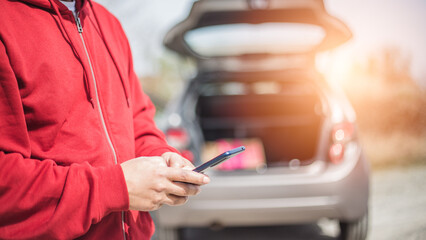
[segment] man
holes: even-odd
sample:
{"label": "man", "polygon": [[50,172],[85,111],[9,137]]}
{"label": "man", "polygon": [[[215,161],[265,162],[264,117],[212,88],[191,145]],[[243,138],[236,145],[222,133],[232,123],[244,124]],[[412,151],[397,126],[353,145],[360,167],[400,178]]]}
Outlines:
{"label": "man", "polygon": [[119,23],[106,9],[89,0],[76,0],[74,13],[58,0],[0,0],[0,239],[150,239],[154,229],[151,218],[147,212],[159,208],[162,204],[175,205],[183,204],[189,196],[197,194],[200,186],[209,182],[208,177],[190,170],[193,166],[166,144],[163,134],[156,128],[153,119],[155,109],[148,97],[141,91],[137,77],[133,71],[132,58],[127,40]]}

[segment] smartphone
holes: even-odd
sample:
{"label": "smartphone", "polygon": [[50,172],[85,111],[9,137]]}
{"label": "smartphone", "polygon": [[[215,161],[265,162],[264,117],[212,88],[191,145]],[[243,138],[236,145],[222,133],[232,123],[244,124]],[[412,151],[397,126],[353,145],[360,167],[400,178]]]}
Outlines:
{"label": "smartphone", "polygon": [[244,145],[239,147],[235,148],[225,152],[210,160],[193,169],[193,171],[197,172],[202,173],[207,170],[207,169],[215,166],[236,155],[244,151],[245,149]]}

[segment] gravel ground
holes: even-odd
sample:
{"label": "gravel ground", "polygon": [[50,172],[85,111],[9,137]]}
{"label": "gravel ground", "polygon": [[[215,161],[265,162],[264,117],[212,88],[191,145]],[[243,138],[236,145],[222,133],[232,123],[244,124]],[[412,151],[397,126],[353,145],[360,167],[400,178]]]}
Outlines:
{"label": "gravel ground", "polygon": [[369,240],[395,240],[426,239],[426,165],[421,166],[414,166],[399,168],[394,167],[389,169],[374,172],[372,178],[372,194],[370,202],[371,218]]}

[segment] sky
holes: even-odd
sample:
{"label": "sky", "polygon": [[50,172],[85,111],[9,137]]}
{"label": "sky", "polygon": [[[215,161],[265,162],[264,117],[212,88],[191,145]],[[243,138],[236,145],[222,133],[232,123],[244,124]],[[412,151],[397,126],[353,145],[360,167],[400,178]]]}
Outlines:
{"label": "sky", "polygon": [[426,88],[426,27],[424,26],[426,22],[426,1],[422,0],[358,0],[354,1],[344,0],[329,0],[325,2],[327,10],[333,15],[337,17],[347,24],[353,33],[353,39],[343,46],[336,49],[340,55],[341,64],[345,64],[352,59],[362,57],[369,53],[377,51],[384,47],[396,47],[401,49],[404,56],[412,58],[412,76]]}
{"label": "sky", "polygon": [[[332,61],[339,64],[332,64],[332,69],[319,66],[319,70],[333,78],[338,78],[343,72],[348,71],[349,63],[355,59],[360,59],[371,53],[386,47],[398,47],[404,55],[412,59],[411,72],[416,81],[426,88],[426,48],[426,4],[425,0],[325,0],[326,8],[330,14],[337,17],[347,24],[353,33],[353,39],[332,51],[329,55],[328,61]],[[192,0],[125,0],[121,1],[107,0],[100,0],[99,2],[112,12],[121,22],[128,36],[133,52],[136,72],[140,75],[147,75],[155,73],[155,64],[149,61],[154,57],[161,55],[164,50],[162,46],[162,39],[167,30],[187,15],[192,4]]]}

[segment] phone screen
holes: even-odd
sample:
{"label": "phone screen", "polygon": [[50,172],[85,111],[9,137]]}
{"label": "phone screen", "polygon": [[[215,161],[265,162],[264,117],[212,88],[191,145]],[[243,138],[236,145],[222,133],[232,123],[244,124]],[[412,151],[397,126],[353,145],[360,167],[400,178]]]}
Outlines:
{"label": "phone screen", "polygon": [[244,145],[239,147],[235,148],[225,152],[210,160],[193,169],[193,171],[197,172],[202,173],[206,170],[211,167],[213,167],[236,155],[244,151],[245,149]]}

